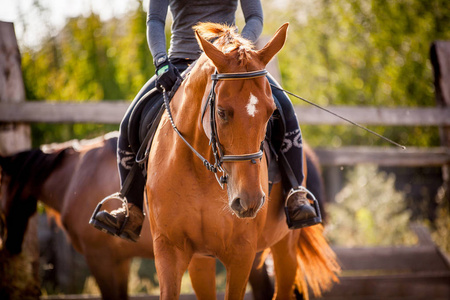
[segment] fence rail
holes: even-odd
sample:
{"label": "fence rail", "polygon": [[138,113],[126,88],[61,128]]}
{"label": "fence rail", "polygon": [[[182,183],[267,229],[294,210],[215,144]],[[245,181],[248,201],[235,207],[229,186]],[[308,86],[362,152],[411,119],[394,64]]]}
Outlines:
{"label": "fence rail", "polygon": [[[29,101],[18,103],[0,103],[0,122],[49,123],[86,123],[119,124],[129,105],[128,101],[76,102],[43,102],[39,101],[33,102]],[[386,166],[406,166],[410,167],[425,166],[440,166],[450,163],[450,151],[447,147],[425,148],[409,148],[405,150],[393,147],[341,147],[337,148],[321,148],[315,149],[323,166],[353,165],[368,162]],[[450,126],[450,108],[390,108],[332,106],[326,108],[357,123],[367,125],[404,126]],[[349,124],[344,121],[324,111],[314,107],[296,106],[295,109],[301,124],[316,125],[328,125]]]}
{"label": "fence rail", "polygon": [[404,150],[396,147],[384,147],[348,146],[350,147],[328,148],[316,148],[315,151],[319,158],[321,165],[328,166],[355,165],[362,163],[373,163],[382,166],[415,167],[434,166],[441,166],[450,163],[450,149],[443,147],[424,148],[408,147]]}
{"label": "fence rail", "polygon": [[[35,122],[58,123],[95,123],[114,124],[119,123],[130,103],[129,101],[74,102],[69,102],[30,101],[18,103],[0,103],[0,122]],[[403,126],[450,126],[450,108],[428,107],[402,108],[333,106],[329,106],[325,108],[330,110],[357,123],[368,125]],[[296,106],[295,110],[298,116],[301,124],[322,125],[329,125],[348,124],[343,120],[315,107],[307,106]]]}

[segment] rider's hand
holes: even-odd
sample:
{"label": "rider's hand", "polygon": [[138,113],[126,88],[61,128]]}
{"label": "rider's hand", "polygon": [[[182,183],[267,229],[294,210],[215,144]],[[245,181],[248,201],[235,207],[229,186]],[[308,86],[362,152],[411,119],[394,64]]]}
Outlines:
{"label": "rider's hand", "polygon": [[181,78],[180,72],[178,70],[169,60],[166,55],[163,56],[156,59],[155,58],[156,76],[157,74],[156,83],[156,88],[161,91],[163,90],[167,91],[167,92],[171,90],[175,83],[177,78]]}

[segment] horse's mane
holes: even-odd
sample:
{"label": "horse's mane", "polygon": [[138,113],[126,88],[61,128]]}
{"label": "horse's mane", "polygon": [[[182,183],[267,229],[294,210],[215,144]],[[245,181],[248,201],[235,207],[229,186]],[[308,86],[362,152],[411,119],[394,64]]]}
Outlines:
{"label": "horse's mane", "polygon": [[87,150],[98,147],[103,143],[111,140],[116,141],[119,134],[118,131],[113,131],[97,137],[90,139],[83,139],[81,140],[75,139],[60,143],[43,144],[40,148],[45,153],[51,153],[68,148],[72,148],[76,151]]}
{"label": "horse's mane", "polygon": [[200,36],[207,40],[211,42],[219,49],[224,53],[230,53],[237,50],[238,55],[238,59],[241,64],[245,63],[249,57],[249,53],[254,47],[251,41],[241,36],[237,31],[237,27],[233,26],[229,26],[224,24],[220,24],[208,22],[205,22],[196,24],[193,28]]}

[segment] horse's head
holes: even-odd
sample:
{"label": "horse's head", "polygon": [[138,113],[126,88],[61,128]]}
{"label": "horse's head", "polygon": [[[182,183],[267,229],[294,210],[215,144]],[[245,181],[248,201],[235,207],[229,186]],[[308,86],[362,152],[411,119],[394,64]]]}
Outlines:
{"label": "horse's head", "polygon": [[35,149],[26,151],[7,157],[0,157],[0,167],[1,171],[0,180],[0,214],[3,214],[5,223],[0,225],[7,228],[0,228],[0,232],[4,231],[5,235],[1,237],[5,248],[12,254],[20,253],[22,248],[22,244],[27,227],[29,218],[36,212],[38,199],[42,185],[48,177],[51,171],[57,164],[62,156],[58,153],[52,154],[44,154],[40,149]]}
{"label": "horse's head", "polygon": [[37,202],[37,198],[33,196],[32,187],[20,182],[22,167],[31,153],[27,151],[8,157],[2,157],[0,161],[1,174],[0,197],[1,211],[4,215],[4,219],[6,224],[5,235],[2,239],[6,238],[3,242],[6,249],[12,254],[17,254],[21,252],[23,239],[28,223],[28,219],[36,210]]}
{"label": "horse's head", "polygon": [[[222,167],[227,175],[227,188],[230,207],[239,218],[253,218],[264,204],[265,200],[265,189],[267,192],[267,170],[266,165],[262,158],[262,144],[264,140],[268,121],[276,107],[272,95],[271,88],[264,71],[266,65],[282,47],[285,41],[288,24],[282,26],[264,48],[258,51],[253,50],[250,42],[236,34],[234,28],[226,27],[220,25],[207,23],[196,26],[196,35],[203,50],[214,66],[217,72],[216,79],[209,82],[208,86],[215,95],[214,103],[204,115],[203,124],[206,135],[210,138],[215,135],[218,151],[223,159]],[[216,39],[213,45],[203,37],[208,37],[216,33]],[[204,102],[210,101],[208,97]]]}

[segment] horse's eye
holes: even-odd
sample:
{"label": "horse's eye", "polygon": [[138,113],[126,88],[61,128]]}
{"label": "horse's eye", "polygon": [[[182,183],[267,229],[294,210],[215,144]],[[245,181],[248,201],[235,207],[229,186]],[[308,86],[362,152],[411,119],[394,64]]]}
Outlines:
{"label": "horse's eye", "polygon": [[222,120],[226,120],[227,118],[227,116],[225,110],[218,108],[217,113],[217,114]]}

